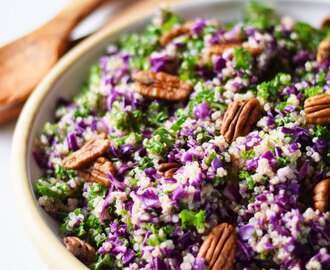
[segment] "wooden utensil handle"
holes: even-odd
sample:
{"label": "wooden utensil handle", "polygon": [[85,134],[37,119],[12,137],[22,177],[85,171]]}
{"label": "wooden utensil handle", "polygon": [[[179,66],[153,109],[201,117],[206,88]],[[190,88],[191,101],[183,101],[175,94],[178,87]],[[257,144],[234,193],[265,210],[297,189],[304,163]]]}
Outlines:
{"label": "wooden utensil handle", "polygon": [[95,9],[108,0],[72,0],[60,13],[40,28],[38,32],[43,31],[48,35],[56,34],[57,35],[61,35],[65,39],[69,37],[72,31],[77,24],[88,15],[94,11]]}
{"label": "wooden utensil handle", "polygon": [[66,20],[71,21],[75,24],[77,23],[84,18],[89,14],[92,12],[103,3],[107,1],[108,0],[71,0],[70,2],[61,13],[56,16]]}

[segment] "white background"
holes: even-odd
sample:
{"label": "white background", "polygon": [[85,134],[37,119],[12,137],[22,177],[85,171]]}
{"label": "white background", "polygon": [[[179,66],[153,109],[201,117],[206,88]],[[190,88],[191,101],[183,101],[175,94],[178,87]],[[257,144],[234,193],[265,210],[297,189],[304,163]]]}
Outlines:
{"label": "white background", "polygon": [[[10,157],[12,138],[15,122],[4,126],[0,126],[0,270],[22,269],[37,270],[48,269],[32,245],[27,231],[22,224],[16,208],[14,196],[14,186],[12,185],[10,169],[11,170]],[[70,1],[66,0],[47,1],[43,0],[0,0],[0,46],[17,38],[31,31],[47,21],[64,7]],[[99,10],[86,21],[82,23],[74,33],[75,38],[88,33],[87,32],[95,29],[108,19],[118,8],[118,1]],[[43,248],[47,249],[47,242]]]}

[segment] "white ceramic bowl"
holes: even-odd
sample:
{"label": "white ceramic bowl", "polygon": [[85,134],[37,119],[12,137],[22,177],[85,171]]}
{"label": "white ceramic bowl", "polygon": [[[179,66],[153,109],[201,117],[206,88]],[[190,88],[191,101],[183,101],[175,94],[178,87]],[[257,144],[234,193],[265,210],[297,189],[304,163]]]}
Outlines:
{"label": "white ceramic bowl", "polygon": [[[112,29],[98,34],[85,41],[67,54],[53,69],[37,88],[27,102],[18,121],[14,135],[12,157],[12,171],[18,205],[21,215],[30,234],[45,261],[51,269],[85,269],[86,267],[63,247],[57,233],[59,224],[38,206],[34,192],[34,185],[37,179],[41,176],[42,172],[37,166],[32,156],[33,141],[40,133],[44,124],[52,119],[56,99],[62,96],[69,98],[79,91],[87,77],[90,66],[95,63],[104,52],[107,45],[115,41],[123,33],[140,31],[150,19],[150,14],[138,14],[137,16]],[[241,18],[245,0],[231,1],[202,0],[204,1],[192,1],[172,7],[185,19],[197,17],[217,18],[221,21],[228,21]],[[280,15],[289,15],[299,20],[305,21],[317,26],[330,9],[330,0],[300,0],[286,1],[273,1],[274,7]]]}

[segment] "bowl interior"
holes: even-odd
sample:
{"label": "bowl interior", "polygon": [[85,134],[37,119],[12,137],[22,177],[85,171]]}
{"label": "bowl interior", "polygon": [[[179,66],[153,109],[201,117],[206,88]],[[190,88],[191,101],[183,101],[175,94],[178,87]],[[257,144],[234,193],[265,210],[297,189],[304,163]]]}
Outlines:
{"label": "bowl interior", "polygon": [[[32,110],[30,118],[32,124],[28,131],[24,131],[27,135],[27,149],[25,159],[29,182],[30,192],[34,194],[33,187],[37,179],[42,175],[42,171],[37,166],[32,156],[33,146],[33,141],[40,133],[45,122],[52,121],[56,100],[60,97],[70,98],[80,90],[88,74],[90,66],[97,62],[99,57],[103,54],[107,45],[116,41],[121,34],[141,31],[146,24],[150,20],[149,16],[138,23],[130,25],[123,30],[116,33],[109,33],[106,35],[88,51],[80,50],[82,53],[76,54],[73,61],[66,61],[66,65],[62,65],[62,68],[57,70],[46,89],[43,89],[44,96],[40,100],[38,106]],[[242,15],[245,1],[224,1],[204,0],[203,3],[194,2],[179,5],[174,8],[180,16],[187,19],[197,17],[214,18],[224,22],[239,19]],[[273,1],[274,6],[280,15],[289,15],[297,19],[311,23],[315,26],[319,25],[320,21],[326,14],[329,9],[330,4],[327,0],[309,1]],[[43,220],[56,235],[58,231],[58,223],[42,210],[38,208]],[[42,94],[42,87],[41,87],[32,95],[34,97]],[[24,114],[31,113],[24,109]],[[36,201],[34,206],[38,207]],[[79,46],[75,52],[79,51]],[[69,54],[68,58],[73,56]]]}

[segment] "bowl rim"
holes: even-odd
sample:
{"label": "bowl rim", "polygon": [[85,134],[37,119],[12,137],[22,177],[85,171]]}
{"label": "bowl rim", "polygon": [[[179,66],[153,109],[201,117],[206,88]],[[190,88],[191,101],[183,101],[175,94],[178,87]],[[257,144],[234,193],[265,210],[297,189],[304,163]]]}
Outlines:
{"label": "bowl rim", "polygon": [[[28,172],[28,144],[30,137],[30,132],[39,108],[46,96],[56,82],[79,57],[91,50],[98,44],[121,32],[129,26],[151,17],[155,10],[154,8],[144,13],[136,14],[124,22],[118,22],[113,26],[107,28],[100,31],[83,41],[63,56],[47,75],[35,89],[25,104],[16,125],[13,137],[11,156],[11,162],[12,184],[14,185],[16,206],[19,212],[19,216],[29,233],[29,236],[40,255],[42,259],[50,269],[88,269],[85,265],[72,255],[62,244],[50,228],[43,218],[40,209],[37,204],[30,186]],[[220,4],[231,3],[238,3],[245,2],[245,0],[205,0],[201,3],[193,0],[187,0],[176,3],[171,2],[170,5],[175,10],[179,8],[208,5],[214,3]],[[287,2],[300,3],[310,3],[312,0],[292,0]],[[326,4],[328,0],[316,0],[314,4]],[[284,2],[287,0],[275,0],[271,2]]]}

